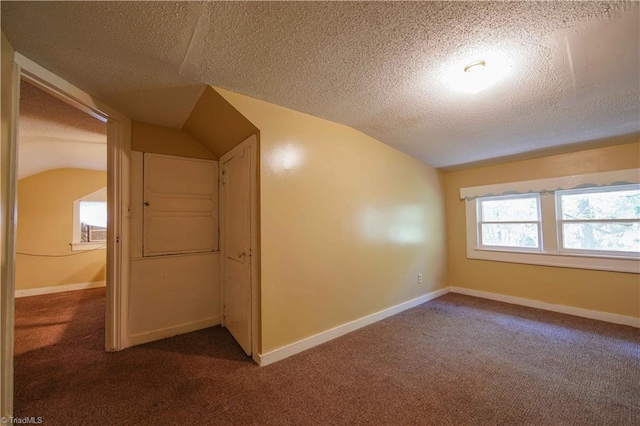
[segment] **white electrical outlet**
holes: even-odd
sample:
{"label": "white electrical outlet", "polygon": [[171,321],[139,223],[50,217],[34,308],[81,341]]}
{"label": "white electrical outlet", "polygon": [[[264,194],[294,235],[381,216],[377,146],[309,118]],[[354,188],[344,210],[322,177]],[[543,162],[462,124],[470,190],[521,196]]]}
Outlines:
{"label": "white electrical outlet", "polygon": [[423,274],[418,274],[418,283],[422,283],[423,281]]}

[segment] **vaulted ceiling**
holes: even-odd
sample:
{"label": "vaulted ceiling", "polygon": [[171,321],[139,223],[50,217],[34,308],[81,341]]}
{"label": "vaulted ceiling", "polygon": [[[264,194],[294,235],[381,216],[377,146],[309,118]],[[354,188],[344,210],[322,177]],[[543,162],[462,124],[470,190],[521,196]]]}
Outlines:
{"label": "vaulted ceiling", "polygon": [[[2,28],[16,50],[138,121],[181,128],[207,83],[354,127],[435,167],[446,167],[579,144],[639,137],[640,131],[639,3],[635,2],[161,2],[2,2]],[[479,60],[486,61],[480,86],[471,87],[464,66]]]}
{"label": "vaulted ceiling", "polygon": [[22,81],[20,91],[20,105],[18,141],[19,145],[18,174],[19,179],[45,171],[60,168],[75,168],[106,171],[107,160],[106,133],[106,124],[27,83]]}

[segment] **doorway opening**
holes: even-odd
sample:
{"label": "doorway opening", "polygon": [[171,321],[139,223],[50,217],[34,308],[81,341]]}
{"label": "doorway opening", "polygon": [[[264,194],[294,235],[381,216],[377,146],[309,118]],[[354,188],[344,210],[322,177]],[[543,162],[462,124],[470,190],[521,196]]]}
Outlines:
{"label": "doorway opening", "polygon": [[107,182],[107,124],[48,94],[23,80],[21,85],[18,146],[19,154],[17,172],[18,187],[15,290],[16,298],[105,286],[106,280]]}
{"label": "doorway opening", "polygon": [[99,120],[22,80],[20,84],[17,184],[17,219],[15,273],[15,301],[14,360],[16,376],[16,400],[29,396],[28,388],[41,379],[42,371],[38,372],[43,363],[59,363],[65,350],[52,357],[52,346],[59,346],[68,351],[73,351],[85,345],[101,349],[104,344],[106,270],[107,194],[107,124]]}
{"label": "doorway opening", "polygon": [[[16,212],[18,200],[18,137],[21,81],[24,81],[64,102],[77,108],[105,123],[107,127],[107,194],[108,206],[106,241],[106,270],[104,340],[104,349],[110,352],[128,347],[126,335],[127,319],[127,304],[129,265],[125,261],[129,256],[128,245],[121,243],[127,240],[129,234],[127,217],[128,205],[127,199],[129,184],[130,120],[66,81],[27,58],[16,52],[13,61],[11,108],[12,113],[7,152],[7,212]],[[7,237],[3,248],[6,252],[6,282],[4,282],[1,302],[4,320],[2,371],[2,401],[3,413],[11,414],[13,410],[14,372],[15,296],[16,237],[17,215],[9,214],[7,220]]]}

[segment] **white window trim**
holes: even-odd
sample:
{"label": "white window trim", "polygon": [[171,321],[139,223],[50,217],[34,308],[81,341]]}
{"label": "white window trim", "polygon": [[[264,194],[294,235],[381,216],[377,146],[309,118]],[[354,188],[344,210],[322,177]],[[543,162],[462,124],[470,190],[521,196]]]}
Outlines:
{"label": "white window trim", "polygon": [[[606,186],[614,184],[640,183],[640,169],[630,169],[617,172],[612,172],[510,183],[468,188],[461,188],[460,193],[461,198],[465,199],[466,217],[467,257],[471,259],[561,267],[634,273],[640,273],[640,258],[621,255],[607,255],[590,253],[560,252],[558,247],[554,189],[573,189],[577,186],[587,185],[596,186]],[[541,192],[540,203],[544,252],[513,250],[509,248],[484,248],[479,245],[477,206],[476,198],[483,196],[532,192]]]}
{"label": "white window trim", "polygon": [[86,195],[74,201],[73,206],[73,216],[72,239],[71,243],[70,243],[72,251],[81,251],[101,249],[106,249],[107,243],[106,241],[102,242],[81,242],[80,220],[79,207],[81,201],[107,201],[107,188],[105,187]]}
{"label": "white window trim", "polygon": [[460,188],[460,198],[467,199],[493,195],[523,194],[533,192],[543,193],[558,190],[566,190],[589,186],[593,187],[604,186],[609,186],[619,184],[640,183],[640,169],[635,168],[616,171],[568,176],[553,178],[514,182],[480,186],[464,188]]}

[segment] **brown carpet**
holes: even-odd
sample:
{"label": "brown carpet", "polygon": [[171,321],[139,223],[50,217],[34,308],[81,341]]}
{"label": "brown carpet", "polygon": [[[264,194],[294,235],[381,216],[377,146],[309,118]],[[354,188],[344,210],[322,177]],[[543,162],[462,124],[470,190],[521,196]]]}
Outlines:
{"label": "brown carpet", "polygon": [[268,367],[255,367],[223,328],[217,327],[113,353],[103,353],[104,327],[104,289],[16,299],[16,323],[15,402],[16,416],[43,416],[45,425],[134,425],[177,424],[396,425],[426,424],[635,425],[640,424],[640,333],[636,329],[459,295],[450,294]]}

